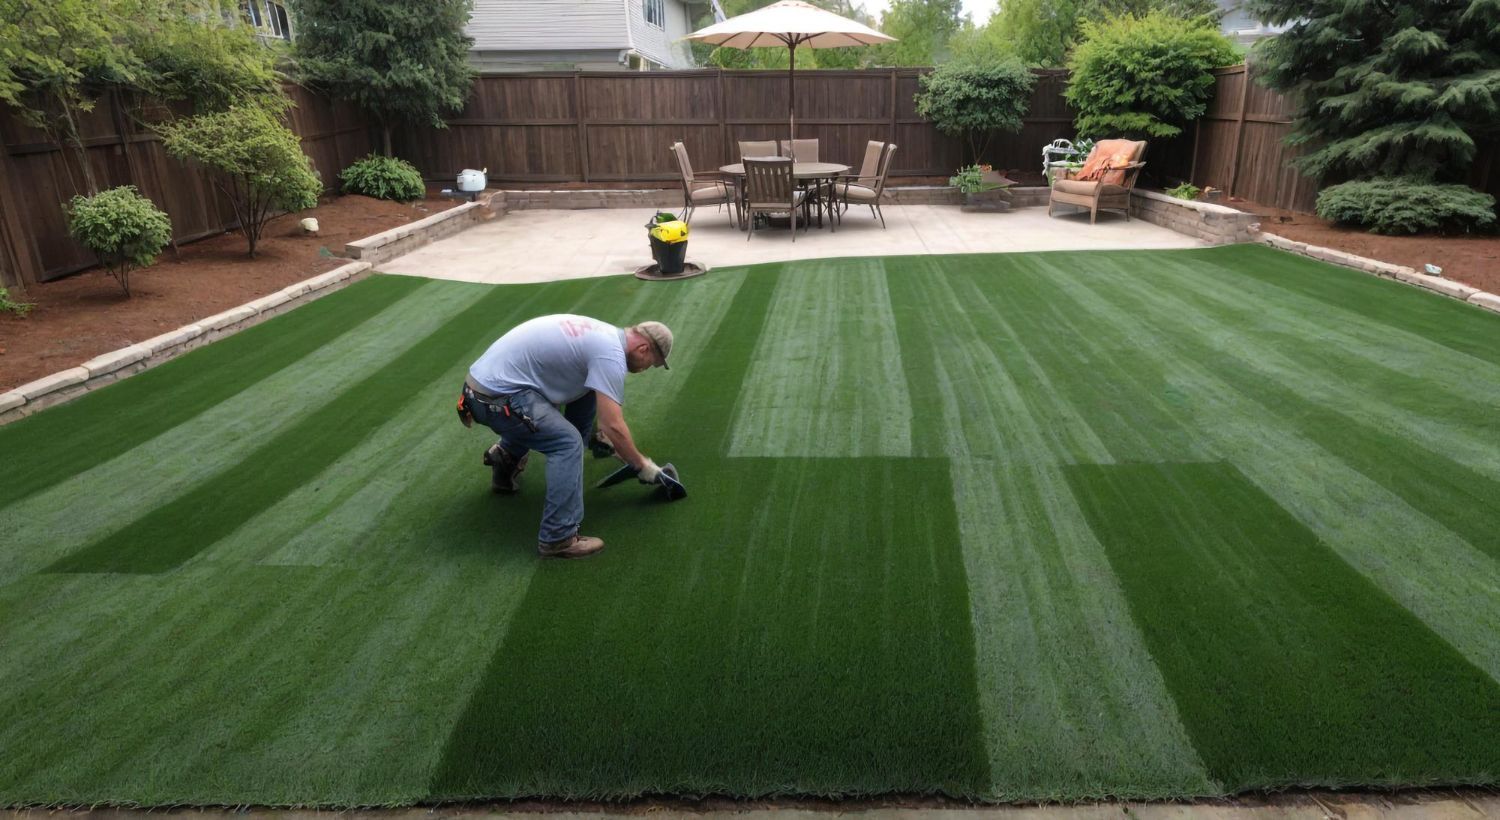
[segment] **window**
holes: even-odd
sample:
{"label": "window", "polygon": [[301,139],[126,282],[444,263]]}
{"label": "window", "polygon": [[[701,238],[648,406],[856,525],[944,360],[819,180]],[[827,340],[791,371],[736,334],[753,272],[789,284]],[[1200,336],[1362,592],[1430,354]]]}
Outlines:
{"label": "window", "polygon": [[272,30],[275,35],[285,40],[291,40],[291,32],[287,13],[283,4],[274,0],[267,0],[267,15]]}
{"label": "window", "polygon": [[644,15],[647,22],[660,28],[665,28],[665,0],[643,0],[644,6]]}
{"label": "window", "polygon": [[260,28],[262,24],[261,8],[259,0],[244,0],[241,4],[241,9],[246,19],[253,27]]}

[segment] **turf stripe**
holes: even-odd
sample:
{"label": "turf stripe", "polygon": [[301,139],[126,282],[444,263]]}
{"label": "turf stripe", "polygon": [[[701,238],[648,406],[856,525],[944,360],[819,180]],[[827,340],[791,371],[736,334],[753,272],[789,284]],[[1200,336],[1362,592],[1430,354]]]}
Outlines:
{"label": "turf stripe", "polygon": [[[1108,452],[1015,337],[1007,321],[1008,299],[991,311],[962,309],[973,297],[960,297],[937,262],[917,260],[891,270],[893,303],[909,307],[897,312],[904,362],[916,405],[924,410],[914,421],[913,439],[954,457],[952,474],[975,632],[976,661],[994,798],[1047,799],[1117,796],[1144,798],[1219,791],[1207,777],[1103,555],[1071,495],[1058,463],[1087,457],[1108,458]],[[994,281],[994,291],[1009,293],[1014,269],[964,266]],[[1065,344],[1065,337],[1035,342]]]}
{"label": "turf stripe", "polygon": [[[1173,339],[1183,354],[1214,369],[1217,376],[1295,430],[1491,556],[1500,559],[1500,482],[1408,437],[1371,426],[1342,411],[1284,386],[1281,380],[1260,373],[1263,362],[1243,355],[1243,345],[1207,343],[1201,334],[1184,332],[1184,319],[1198,319],[1198,324],[1232,325],[1232,319],[1219,312],[1205,312],[1201,318],[1190,315],[1198,307],[1180,301],[1171,307],[1172,320],[1153,323],[1159,335]],[[1147,317],[1164,309],[1149,305],[1130,288],[1102,283],[1098,290],[1101,299],[1133,301]]]}
{"label": "turf stripe", "polygon": [[[1138,349],[1153,347],[1172,365],[1167,374],[1170,386],[1183,399],[1171,405],[1184,424],[1206,441],[1204,446],[1233,460],[1260,488],[1293,513],[1350,564],[1395,598],[1493,677],[1500,681],[1500,595],[1500,564],[1297,431],[1295,422],[1269,410],[1231,378],[1246,363],[1195,347],[1212,328],[1211,339],[1232,331],[1234,319],[1202,317],[1162,292],[1142,289],[1134,270],[1111,274],[1109,260],[1102,260],[1094,274],[1083,280],[1066,277],[1060,269],[1053,280],[1083,309],[1098,330],[1118,337],[1121,346]],[[1224,349],[1237,353],[1249,342],[1232,335]],[[1111,299],[1100,298],[1094,291],[1107,287],[1113,291]],[[1460,358],[1449,350],[1434,349],[1432,355]],[[1157,260],[1155,270],[1172,267],[1171,260]],[[1397,292],[1396,297],[1412,298],[1418,295]]]}
{"label": "turf stripe", "polygon": [[605,538],[634,536],[633,547],[606,551],[585,562],[551,562],[540,567],[505,640],[452,736],[432,786],[434,798],[546,795],[615,798],[654,792],[817,795],[938,792],[967,797],[984,792],[988,775],[978,720],[965,586],[944,459],[723,459],[700,463],[694,474],[697,496],[675,505],[651,504],[616,493],[594,517]]}
{"label": "turf stripe", "polygon": [[910,426],[912,410],[904,377],[884,269],[880,260],[846,260],[836,263],[804,263],[794,275],[782,275],[766,319],[768,331],[762,335],[743,386],[730,447],[731,455],[789,457],[901,456],[911,455]]}
{"label": "turf stripe", "polygon": [[506,306],[516,299],[511,291],[496,288],[484,291],[474,304],[355,386],[334,398],[323,408],[278,435],[239,463],[170,503],[162,505],[118,531],[49,566],[52,572],[162,572],[176,567],[322,471],[330,463],[362,439],[368,430],[452,363],[455,351],[510,325],[509,318],[523,315],[526,304]]}
{"label": "turf stripe", "polygon": [[222,403],[355,328],[365,320],[424,286],[429,281],[410,277],[373,277],[293,310],[271,322],[260,324],[61,406],[0,428],[0,463],[6,464],[7,480],[0,484],[0,509],[92,467],[107,453],[125,451]]}
{"label": "turf stripe", "polygon": [[1317,785],[1376,785],[1491,782],[1500,767],[1500,686],[1329,550],[1315,535],[1227,464],[1073,465],[1065,473],[1129,598],[1131,608],[1174,695],[1197,748],[1213,774],[1230,789]]}
{"label": "turf stripe", "polygon": [[1415,290],[1410,286],[1263,246],[1246,244],[1183,252],[1208,263],[1230,265],[1241,274],[1323,302],[1334,314],[1353,312],[1492,364],[1500,364],[1500,317],[1453,299]]}
{"label": "turf stripe", "polygon": [[[467,306],[483,288],[471,285],[448,288],[434,283],[422,287],[352,330],[214,407],[122,453],[110,449],[108,436],[99,440],[101,461],[91,468],[0,511],[0,530],[14,549],[0,551],[0,582],[41,568],[120,529],[149,510],[172,501],[236,463],[292,424],[302,420],[436,329]],[[115,407],[108,401],[95,406],[98,414],[107,418]],[[342,299],[342,291],[325,298]]]}

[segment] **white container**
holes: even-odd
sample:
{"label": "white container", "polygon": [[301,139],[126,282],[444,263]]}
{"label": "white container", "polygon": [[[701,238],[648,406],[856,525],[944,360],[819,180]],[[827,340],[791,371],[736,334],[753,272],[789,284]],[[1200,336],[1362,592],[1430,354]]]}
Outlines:
{"label": "white container", "polygon": [[457,176],[457,188],[463,192],[479,192],[485,189],[487,182],[487,168],[483,171],[471,169],[465,169]]}
{"label": "white container", "polygon": [[316,235],[319,231],[319,224],[317,218],[304,218],[299,223],[302,230],[305,234],[309,234]]}

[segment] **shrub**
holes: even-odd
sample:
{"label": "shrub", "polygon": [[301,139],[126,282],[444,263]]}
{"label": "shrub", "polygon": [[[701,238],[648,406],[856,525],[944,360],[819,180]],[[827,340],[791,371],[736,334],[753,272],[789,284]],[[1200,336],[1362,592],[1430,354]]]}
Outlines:
{"label": "shrub", "polygon": [[1319,216],[1335,222],[1364,228],[1380,234],[1410,234],[1423,231],[1466,232],[1493,226],[1496,221],[1494,197],[1458,184],[1432,184],[1404,178],[1379,178],[1370,180],[1349,182],[1325,188],[1318,196],[1316,211]]}
{"label": "shrub", "polygon": [[20,317],[24,317],[33,309],[35,305],[31,303],[13,301],[7,288],[0,286],[0,313],[10,313]]}
{"label": "shrub", "polygon": [[979,161],[995,130],[1014,132],[1020,131],[1036,78],[1016,57],[980,62],[955,62],[942,65],[919,79],[920,89],[915,98],[918,114],[930,120],[941,133],[967,138],[973,161]]}
{"label": "shrub", "polygon": [[120,186],[88,197],[76,196],[67,205],[70,233],[78,241],[97,255],[101,263],[118,282],[127,296],[131,294],[129,280],[132,269],[149,266],[171,239],[172,229],[168,216],[132,186]]}
{"label": "shrub", "polygon": [[1169,196],[1176,198],[1187,200],[1191,200],[1196,199],[1200,192],[1200,188],[1187,181],[1177,186],[1168,189],[1164,192]]}
{"label": "shrub", "polygon": [[1071,76],[1065,97],[1077,113],[1075,124],[1081,133],[1127,137],[1136,139],[1172,137],[1182,132],[1182,125],[1203,115],[1214,81],[1210,69],[1239,61],[1232,43],[1205,19],[1186,20],[1155,11],[1142,17],[1124,16],[1082,24],[1083,40],[1070,59]]}
{"label": "shrub", "polygon": [[353,163],[340,174],[344,193],[359,194],[379,199],[399,201],[409,201],[422,198],[425,194],[425,186],[418,170],[412,164],[400,159],[372,154]]}
{"label": "shrub", "polygon": [[249,256],[255,256],[257,243],[267,223],[281,214],[314,207],[323,187],[308,158],[301,151],[299,140],[274,114],[258,106],[241,106],[160,126],[167,151],[176,157],[194,160],[223,173],[213,180],[230,202],[247,239]]}

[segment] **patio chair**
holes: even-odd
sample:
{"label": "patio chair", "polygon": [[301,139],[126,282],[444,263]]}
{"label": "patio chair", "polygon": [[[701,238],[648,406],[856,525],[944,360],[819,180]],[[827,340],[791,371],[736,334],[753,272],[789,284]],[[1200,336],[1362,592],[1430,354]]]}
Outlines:
{"label": "patio chair", "polygon": [[681,142],[676,142],[671,147],[679,168],[683,188],[684,202],[683,221],[689,223],[694,210],[699,206],[708,205],[728,206],[731,224],[739,226],[739,204],[732,185],[723,179],[716,179],[694,173],[685,145]]}
{"label": "patio chair", "polygon": [[[880,201],[897,145],[872,141],[867,145],[866,157],[858,177],[846,175],[846,181],[834,183],[834,196],[845,212],[851,204],[868,205],[872,210],[872,216],[878,217],[884,229],[885,223],[880,206]],[[874,163],[870,156],[874,153]]]}
{"label": "patio chair", "polygon": [[747,158],[744,162],[746,174],[746,213],[749,223],[748,242],[755,232],[755,214],[760,213],[786,213],[790,215],[793,243],[795,239],[798,225],[798,212],[807,193],[795,185],[793,174],[793,162],[789,159],[767,159]]}
{"label": "patio chair", "polygon": [[782,156],[790,157],[796,162],[819,162],[819,139],[796,139],[794,140],[779,140],[779,148]]}
{"label": "patio chair", "polygon": [[742,160],[752,158],[771,158],[778,157],[777,140],[765,140],[763,141],[739,141],[738,144]]}
{"label": "patio chair", "polygon": [[1090,225],[1095,224],[1099,210],[1117,211],[1123,213],[1128,223],[1130,196],[1140,170],[1146,164],[1142,161],[1147,145],[1146,141],[1116,140],[1099,140],[1081,168],[1074,172],[1066,172],[1054,181],[1051,190],[1048,213],[1053,215],[1056,204],[1072,205],[1088,209],[1090,213]]}

